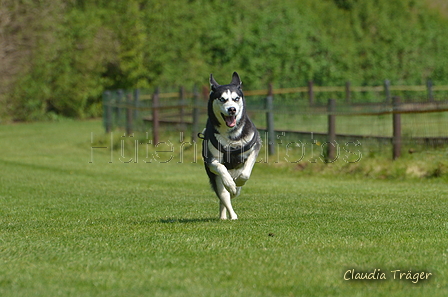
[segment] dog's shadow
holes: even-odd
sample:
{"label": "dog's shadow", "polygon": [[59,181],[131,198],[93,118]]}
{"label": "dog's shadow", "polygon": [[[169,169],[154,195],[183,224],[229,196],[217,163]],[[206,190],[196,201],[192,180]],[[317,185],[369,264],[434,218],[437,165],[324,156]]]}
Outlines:
{"label": "dog's shadow", "polygon": [[218,222],[221,220],[218,218],[188,218],[190,219],[184,218],[185,219],[179,218],[167,218],[163,219],[160,219],[159,222],[168,224],[173,223],[182,223],[186,224],[187,223],[201,223],[214,222]]}

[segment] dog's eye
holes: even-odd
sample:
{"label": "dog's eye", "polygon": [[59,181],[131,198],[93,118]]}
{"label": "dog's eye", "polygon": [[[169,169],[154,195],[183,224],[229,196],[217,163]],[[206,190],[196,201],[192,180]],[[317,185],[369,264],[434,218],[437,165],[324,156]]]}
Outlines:
{"label": "dog's eye", "polygon": [[240,97],[237,97],[232,100],[236,102],[239,101]]}
{"label": "dog's eye", "polygon": [[225,102],[228,100],[226,98],[222,97],[220,97],[219,100],[221,102]]}

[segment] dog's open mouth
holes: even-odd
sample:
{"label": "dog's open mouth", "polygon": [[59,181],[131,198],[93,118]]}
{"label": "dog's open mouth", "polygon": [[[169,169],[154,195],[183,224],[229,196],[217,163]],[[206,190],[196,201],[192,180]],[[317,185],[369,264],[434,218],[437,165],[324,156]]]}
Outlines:
{"label": "dog's open mouth", "polygon": [[222,118],[223,117],[225,121],[227,126],[231,128],[235,126],[236,124],[236,117],[234,116],[226,116],[222,114]]}

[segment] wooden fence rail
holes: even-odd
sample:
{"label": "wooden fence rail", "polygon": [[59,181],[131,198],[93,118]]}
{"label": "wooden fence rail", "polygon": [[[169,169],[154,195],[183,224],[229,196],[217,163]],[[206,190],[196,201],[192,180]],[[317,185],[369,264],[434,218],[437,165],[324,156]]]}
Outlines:
{"label": "wooden fence rail", "polygon": [[[346,92],[344,107],[350,107],[351,92],[384,92],[384,103],[377,103],[378,107],[375,111],[350,110],[338,111],[335,99],[329,99],[325,110],[316,109],[316,113],[328,115],[327,148],[328,159],[333,160],[335,153],[335,148],[333,144],[337,137],[342,136],[336,134],[336,117],[358,115],[368,116],[389,114],[393,114],[393,136],[389,139],[393,145],[393,159],[399,158],[401,153],[401,113],[441,112],[448,111],[448,101],[434,101],[434,91],[448,91],[448,86],[434,86],[430,80],[425,86],[391,86],[387,79],[382,86],[367,87],[363,86],[359,87],[353,86],[348,82],[343,86],[319,87],[310,82],[307,87],[273,89],[272,84],[265,90],[245,91],[245,96],[265,96],[265,107],[256,111],[266,113],[266,120],[267,144],[269,154],[275,154],[275,144],[274,113],[274,96],[279,94],[308,93],[310,107],[314,105],[314,94],[318,92]],[[121,90],[113,92],[107,91],[103,94],[104,122],[106,132],[110,132],[114,126],[113,118],[120,118],[124,112],[126,133],[132,134],[135,120],[151,121],[152,125],[153,145],[159,144],[160,123],[168,120],[161,118],[160,111],[175,110],[176,121],[170,121],[176,123],[183,133],[187,124],[192,124],[192,141],[197,141],[197,134],[200,129],[200,114],[205,113],[208,94],[208,89],[203,87],[201,94],[196,87],[192,92],[187,92],[184,87],[180,87],[179,92],[167,93],[161,93],[157,87],[152,95],[141,95],[139,90],[135,90],[126,94]],[[390,95],[396,91],[427,91],[427,101],[412,104],[408,103],[401,103],[400,98]],[[177,98],[177,105],[161,105],[162,99]],[[139,112],[151,111],[151,117],[139,117]],[[187,103],[187,98],[192,99],[192,103]],[[141,104],[149,100],[149,104]],[[191,117],[189,121],[186,117]]]}
{"label": "wooden fence rail", "polygon": [[[354,92],[384,92],[386,102],[390,103],[391,96],[391,92],[394,91],[427,92],[428,101],[434,101],[434,91],[448,91],[448,86],[434,86],[431,80],[427,81],[426,85],[406,86],[408,85],[391,85],[390,80],[385,80],[383,86],[352,86],[350,82],[346,82],[345,86],[315,86],[313,81],[309,81],[307,87],[300,87],[276,89],[272,91],[273,95],[281,94],[302,93],[308,93],[309,103],[313,106],[316,93],[323,93],[336,92],[345,93],[346,103],[350,103],[352,98],[351,94]],[[267,90],[255,90],[253,91],[245,91],[246,96],[266,95]]]}

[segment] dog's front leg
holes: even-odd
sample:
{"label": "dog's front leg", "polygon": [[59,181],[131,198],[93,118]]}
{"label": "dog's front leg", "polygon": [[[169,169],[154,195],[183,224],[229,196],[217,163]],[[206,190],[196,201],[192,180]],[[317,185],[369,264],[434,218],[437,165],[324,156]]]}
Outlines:
{"label": "dog's front leg", "polygon": [[237,187],[234,180],[233,179],[227,170],[227,168],[216,160],[211,161],[213,162],[208,163],[208,166],[211,172],[215,174],[219,177],[220,177],[221,182],[225,188],[232,196],[236,196],[237,192]]}
{"label": "dog's front leg", "polygon": [[253,150],[250,154],[243,167],[241,171],[241,173],[235,180],[236,186],[239,187],[243,186],[249,179],[254,165],[256,161],[257,155],[258,157],[258,152],[257,150]]}
{"label": "dog's front leg", "polygon": [[220,197],[219,196],[220,202],[220,219],[225,220],[227,219],[227,208],[226,208],[224,203],[222,201]]}
{"label": "dog's front leg", "polygon": [[219,197],[220,201],[220,218],[224,220],[227,219],[227,210],[229,213],[231,221],[232,220],[236,220],[238,219],[237,215],[234,211],[231,202],[231,195],[224,185],[223,182],[222,178],[220,176],[216,176],[217,193]]}

